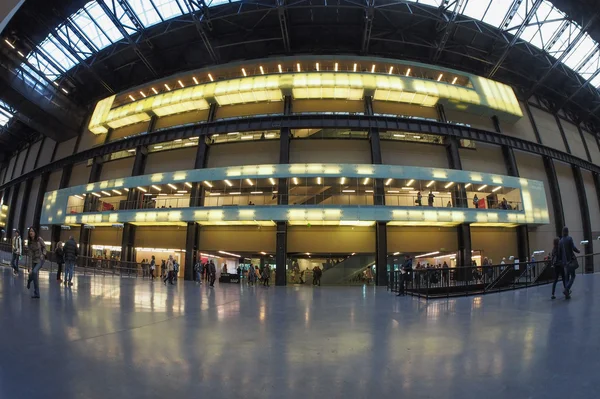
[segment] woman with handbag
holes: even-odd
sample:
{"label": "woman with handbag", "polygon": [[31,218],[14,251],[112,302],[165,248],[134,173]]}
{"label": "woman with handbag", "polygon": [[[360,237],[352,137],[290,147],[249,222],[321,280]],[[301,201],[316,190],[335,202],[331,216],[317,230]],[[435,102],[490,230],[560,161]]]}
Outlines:
{"label": "woman with handbag", "polygon": [[575,279],[575,270],[579,267],[575,253],[580,253],[579,249],[576,248],[572,238],[569,234],[568,226],[564,226],[562,231],[563,235],[559,243],[559,255],[558,259],[562,264],[566,272],[566,285],[563,292],[566,299],[570,299],[571,289]]}
{"label": "woman with handbag", "polygon": [[31,226],[28,231],[28,248],[31,265],[30,266],[30,272],[27,284],[27,289],[30,289],[31,282],[33,281],[34,287],[34,293],[31,298],[40,299],[39,288],[39,271],[43,265],[46,254],[46,249],[44,240],[40,237],[38,235],[37,231]]}
{"label": "woman with handbag", "polygon": [[564,268],[562,264],[558,258],[558,251],[560,239],[556,237],[553,242],[553,248],[550,259],[551,264],[550,265],[554,270],[554,274],[555,278],[552,287],[552,294],[551,299],[555,299],[555,292],[556,286],[560,276],[562,279],[563,285],[563,289],[567,288],[566,287],[566,281]]}

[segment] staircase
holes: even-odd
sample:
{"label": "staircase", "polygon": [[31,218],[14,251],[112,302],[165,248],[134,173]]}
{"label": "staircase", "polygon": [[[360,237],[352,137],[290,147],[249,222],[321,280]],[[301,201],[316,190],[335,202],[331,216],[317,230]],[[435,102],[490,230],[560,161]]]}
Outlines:
{"label": "staircase", "polygon": [[342,285],[360,281],[359,276],[366,268],[372,266],[375,262],[375,255],[356,255],[350,257],[339,263],[334,265],[329,270],[324,270],[321,279],[321,283],[324,285]]}

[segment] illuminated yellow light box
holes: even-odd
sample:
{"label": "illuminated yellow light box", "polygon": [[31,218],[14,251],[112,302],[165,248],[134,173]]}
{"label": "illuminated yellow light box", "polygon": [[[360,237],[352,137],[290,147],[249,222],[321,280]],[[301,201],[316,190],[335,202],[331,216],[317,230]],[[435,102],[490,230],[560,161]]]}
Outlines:
{"label": "illuminated yellow light box", "polygon": [[431,108],[441,101],[451,108],[496,115],[503,120],[515,121],[523,115],[513,90],[509,86],[480,77],[472,76],[473,89],[441,82],[398,75],[388,75],[368,73],[328,72],[306,72],[304,73],[288,73],[247,77],[233,79],[176,89],[112,108],[116,96],[112,96],[98,102],[89,124],[90,131],[97,134],[106,133],[108,128],[116,128],[150,120],[152,113],[160,117],[185,112],[208,109],[211,103],[216,103],[221,106],[249,103],[282,101],[285,94],[292,94],[295,99],[326,99],[361,100],[365,95],[373,96],[374,100],[412,104]]}

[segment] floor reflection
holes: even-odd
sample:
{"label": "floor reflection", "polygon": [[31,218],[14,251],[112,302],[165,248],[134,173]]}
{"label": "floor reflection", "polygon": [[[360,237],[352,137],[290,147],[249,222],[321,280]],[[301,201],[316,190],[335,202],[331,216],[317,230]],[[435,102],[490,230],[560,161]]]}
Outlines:
{"label": "floor reflection", "polygon": [[[579,277],[572,301],[550,301],[548,287],[477,297],[430,301],[395,296],[376,287],[251,287],[235,285],[217,285],[214,289],[181,281],[175,286],[164,287],[161,282],[108,276],[76,276],[73,288],[60,285],[47,273],[41,273],[41,301],[31,301],[24,276],[13,278],[8,268],[0,268],[0,398],[154,398],[176,396],[303,398],[310,397],[478,397],[494,398],[517,397],[591,397],[598,354],[596,338],[600,332],[599,315],[592,311],[600,300],[594,287],[600,284],[600,275]],[[561,383],[564,378],[570,381],[568,386]]]}

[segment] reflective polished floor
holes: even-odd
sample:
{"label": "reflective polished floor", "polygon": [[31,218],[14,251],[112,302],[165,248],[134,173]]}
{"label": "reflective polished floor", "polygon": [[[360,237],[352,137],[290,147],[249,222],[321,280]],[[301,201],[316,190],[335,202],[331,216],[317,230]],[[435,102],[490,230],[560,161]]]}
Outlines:
{"label": "reflective polished floor", "polygon": [[109,277],[76,277],[73,288],[60,287],[47,273],[41,273],[41,300],[31,300],[24,275],[14,279],[9,268],[0,268],[0,399],[74,398],[130,399],[147,398],[428,398],[598,398],[600,355],[600,275],[578,276],[571,301],[550,300],[549,286],[485,296],[424,302],[410,297],[396,297],[384,289],[353,287],[251,287],[219,284],[213,289],[181,281],[175,286],[164,287],[161,282]]}

